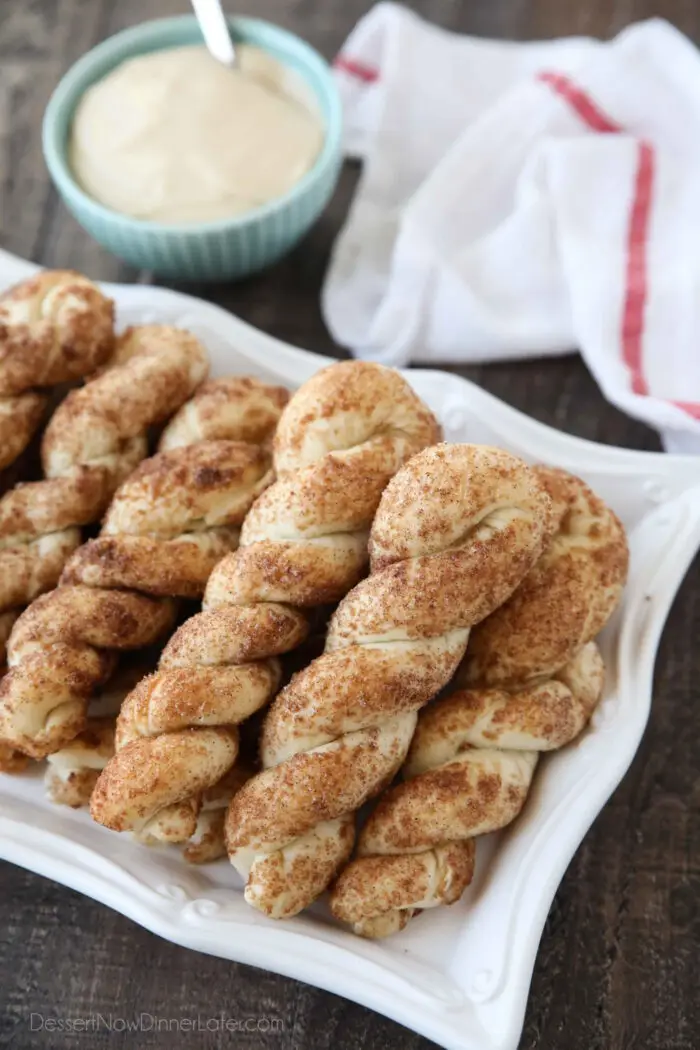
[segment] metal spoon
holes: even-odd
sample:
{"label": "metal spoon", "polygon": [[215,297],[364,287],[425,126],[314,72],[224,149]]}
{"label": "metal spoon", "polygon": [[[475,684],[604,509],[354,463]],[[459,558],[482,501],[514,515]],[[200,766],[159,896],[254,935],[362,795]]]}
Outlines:
{"label": "metal spoon", "polygon": [[191,0],[207,48],[214,58],[232,68],[236,63],[236,52],[222,8],[220,0]]}

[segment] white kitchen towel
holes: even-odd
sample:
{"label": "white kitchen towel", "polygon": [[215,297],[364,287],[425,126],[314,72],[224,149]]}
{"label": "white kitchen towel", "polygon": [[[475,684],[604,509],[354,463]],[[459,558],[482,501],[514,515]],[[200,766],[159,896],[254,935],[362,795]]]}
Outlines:
{"label": "white kitchen towel", "polygon": [[344,105],[347,152],[365,161],[348,220],[337,240],[323,292],[323,313],[336,340],[359,356],[392,364],[489,361],[559,354],[579,348],[606,397],[619,408],[661,430],[669,451],[700,452],[700,55],[686,38],[666,22],[654,20],[632,26],[608,44],[580,38],[543,43],[503,43],[461,36],[433,27],[399,4],[380,3],[357,25],[335,63]]}

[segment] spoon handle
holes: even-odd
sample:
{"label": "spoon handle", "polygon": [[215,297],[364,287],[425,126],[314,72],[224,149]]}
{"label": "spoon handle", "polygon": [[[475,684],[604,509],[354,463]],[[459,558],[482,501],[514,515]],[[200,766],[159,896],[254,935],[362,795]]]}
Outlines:
{"label": "spoon handle", "polygon": [[220,0],[191,0],[193,8],[205,41],[207,48],[214,58],[228,66],[236,65],[236,52],[221,5]]}

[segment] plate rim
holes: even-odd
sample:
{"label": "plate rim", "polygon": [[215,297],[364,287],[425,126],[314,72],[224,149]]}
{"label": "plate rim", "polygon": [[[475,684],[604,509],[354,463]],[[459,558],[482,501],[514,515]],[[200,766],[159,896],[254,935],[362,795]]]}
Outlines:
{"label": "plate rim", "polygon": [[[216,934],[222,920],[192,897],[152,900],[148,906],[113,886],[115,862],[91,846],[80,845],[79,851],[70,837],[50,834],[2,811],[8,806],[0,777],[0,857],[81,892],[118,911],[163,938],[189,948],[274,971],[356,1001],[436,1041],[449,1050],[515,1050],[520,1037],[534,963],[543,926],[561,877],[587,830],[624,775],[634,757],[647,722],[651,702],[653,669],[661,632],[683,576],[700,546],[700,483],[692,484],[691,467],[698,471],[699,458],[606,446],[557,431],[517,410],[467,380],[453,374],[423,369],[406,371],[407,378],[420,374],[428,381],[449,382],[457,399],[460,392],[506,420],[536,448],[555,437],[557,450],[564,449],[572,465],[579,458],[604,462],[611,475],[650,474],[673,480],[682,491],[671,499],[659,498],[656,514],[686,514],[686,537],[666,556],[666,583],[649,603],[642,640],[643,650],[637,673],[641,707],[631,733],[595,794],[587,825],[579,824],[544,880],[535,912],[519,919],[518,939],[522,942],[509,1013],[496,1034],[484,1027],[484,1012],[467,996],[459,1007],[434,996],[416,996],[415,986],[368,959],[365,963],[381,973],[382,980],[367,979],[365,966],[358,972],[356,952],[307,932],[305,925],[269,925],[254,913],[246,923],[232,918],[223,934]],[[219,307],[180,292],[148,286],[102,283],[108,293],[147,307],[157,315],[159,303],[207,318],[234,345],[238,354],[259,366],[261,357],[274,360],[274,373],[293,386],[334,359],[296,348],[256,329]],[[0,251],[0,284],[19,280],[41,268]],[[257,936],[236,941],[228,935],[234,927],[254,928]],[[348,942],[357,945],[356,937],[343,933]],[[142,882],[143,891],[159,894]],[[23,808],[11,797],[15,812]],[[401,993],[402,981],[411,991]]]}

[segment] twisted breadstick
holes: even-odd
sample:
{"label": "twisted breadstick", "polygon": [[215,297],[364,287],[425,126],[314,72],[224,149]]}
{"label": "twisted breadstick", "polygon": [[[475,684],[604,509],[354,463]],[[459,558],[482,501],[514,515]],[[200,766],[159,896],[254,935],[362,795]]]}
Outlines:
{"label": "twisted breadstick", "polygon": [[437,439],[439,430],[434,418],[397,372],[372,363],[346,362],[322,370],[296,393],[284,412],[276,434],[274,459],[278,480],[256,502],[243,525],[240,550],[219,562],[207,585],[203,612],[182,625],[163,652],[158,674],[144,681],[124,703],[117,728],[117,753],[98,780],[90,807],[95,820],[117,831],[132,830],[146,841],[185,842],[195,833],[201,796],[227,772],[236,758],[237,725],[267,702],[279,685],[279,668],[275,657],[296,647],[306,637],[308,626],[303,610],[336,601],[358,581],[367,566],[367,533],[384,487],[402,463],[416,451]]}
{"label": "twisted breadstick", "polygon": [[68,562],[57,590],[38,599],[16,622],[8,644],[9,671],[0,688],[0,738],[35,758],[61,749],[84,728],[88,698],[110,672],[114,663],[112,652],[141,648],[152,643],[172,625],[175,608],[169,597],[200,597],[213,564],[237,543],[239,525],[253,500],[272,479],[269,454],[257,446],[219,439],[160,453],[143,463],[117,491],[105,519],[101,536],[80,548]]}
{"label": "twisted breadstick", "polygon": [[460,684],[494,685],[523,682],[535,677],[551,675],[567,663],[582,646],[602,630],[620,599],[627,575],[629,556],[624,528],[614,513],[582,480],[561,470],[540,466],[534,468],[553,501],[558,526],[555,537],[536,566],[510,600],[473,632],[464,668],[460,673]]}
{"label": "twisted breadstick", "polygon": [[107,716],[97,717],[88,717],[83,730],[63,748],[48,756],[48,764],[45,779],[47,793],[52,801],[57,804],[77,808],[87,804],[99,773],[103,769],[114,752],[115,719]]}
{"label": "twisted breadstick", "polygon": [[[166,418],[189,396],[207,372],[206,354],[198,341],[186,332],[162,326],[145,326],[127,331],[118,341],[110,370],[68,396],[55,412],[44,436],[42,455],[45,480],[17,486],[0,500],[0,651],[4,662],[6,642],[21,607],[56,585],[66,561],[80,542],[80,526],[99,519],[117,486],[147,453],[146,428]],[[0,769],[13,772],[22,767],[22,759],[6,746],[0,746]],[[72,301],[67,293],[66,311]]]}
{"label": "twisted breadstick", "polygon": [[95,700],[94,707],[86,721],[84,729],[63,748],[47,756],[46,771],[44,779],[48,797],[57,804],[78,808],[87,804],[99,773],[114,753],[115,720],[122,701],[130,690],[155,664],[153,654],[140,654],[133,658],[121,661],[118,669]]}
{"label": "twisted breadstick", "polygon": [[195,829],[183,852],[184,859],[193,864],[205,864],[226,856],[226,847],[224,829],[226,814],[233,797],[254,774],[252,764],[239,760],[219,782],[203,792]]}
{"label": "twisted breadstick", "polygon": [[591,639],[605,623],[620,595],[627,569],[627,546],[623,529],[614,514],[578,478],[545,468],[535,468],[553,501],[558,529],[543,556],[507,602],[475,628],[460,678],[476,683],[474,688],[456,692],[422,711],[403,773],[407,780],[385,793],[360,833],[357,858],[339,875],[330,904],[335,915],[365,937],[382,937],[402,929],[418,910],[457,901],[473,876],[474,837],[507,826],[519,813],[527,796],[539,753],[566,745],[582,731],[601,696],[604,674],[601,656]]}
{"label": "twisted breadstick", "polygon": [[[170,421],[160,440],[159,451],[166,451],[208,440],[233,439],[266,448],[270,446],[279,417],[289,397],[286,388],[268,385],[248,377],[224,377],[203,383],[194,395]],[[99,774],[114,753],[115,717],[124,698],[151,669],[138,664],[121,668],[100,698],[100,707],[110,707],[109,716],[88,717],[85,729],[64,748],[48,756],[46,780],[48,796],[56,803],[77,807],[87,804]],[[178,546],[142,536],[128,537],[122,533],[114,549],[114,540],[88,545],[80,551],[81,558],[73,568],[74,573],[93,585],[104,585],[113,552],[120,557],[122,567],[126,568],[125,553],[132,568],[143,579],[143,562],[151,553],[161,564],[161,583],[172,570],[171,560],[163,564]],[[195,836],[183,854],[191,863],[203,863],[224,855],[223,826],[225,812],[232,795],[253,772],[238,764],[228,776],[204,796]],[[171,512],[160,506],[161,512],[172,526]],[[141,509],[148,517],[148,500],[143,498]],[[168,489],[177,490],[172,475],[168,480]],[[124,541],[131,546],[126,552],[122,546]]]}
{"label": "twisted breadstick", "polygon": [[234,441],[207,441],[156,455],[139,466],[117,492],[106,515],[100,536],[79,548],[68,561],[61,578],[62,585],[84,585],[101,589],[124,588],[159,597],[200,598],[214,565],[237,545],[242,521],[255,497],[272,481],[270,457],[258,446]]}
{"label": "twisted breadstick", "polygon": [[159,449],[165,451],[206,440],[231,439],[270,449],[281,414],[289,399],[287,388],[267,384],[251,377],[233,376],[220,378],[203,383],[195,396],[182,407],[169,423],[161,438]]}
{"label": "twisted breadstick", "polygon": [[47,389],[88,375],[106,363],[114,348],[113,303],[87,278],[71,271],[47,271],[12,288],[0,297],[0,471],[12,463],[27,446],[41,421],[48,402]]}
{"label": "twisted breadstick", "polygon": [[232,801],[226,827],[229,855],[236,868],[247,877],[246,901],[273,917],[288,917],[303,908],[323,890],[352,847],[354,811],[389,782],[404,759],[415,727],[418,710],[451,678],[465,650],[470,629],[507,598],[540,555],[549,524],[550,501],[534,474],[518,459],[500,450],[470,445],[440,445],[416,455],[388,485],[371,532],[372,575],[349,594],[331,619],[325,653],[295,677],[277,698],[266,719],[260,748],[265,771],[247,783]]}
{"label": "twisted breadstick", "polygon": [[81,541],[79,527],[99,519],[118,485],[147,453],[147,427],[167,419],[192,393],[208,371],[205,351],[198,341],[186,332],[162,326],[145,326],[129,330],[118,342],[112,367],[82,388],[72,392],[54,413],[44,436],[42,451],[45,479],[16,487],[0,501],[0,614],[26,604],[56,584],[67,558]]}

